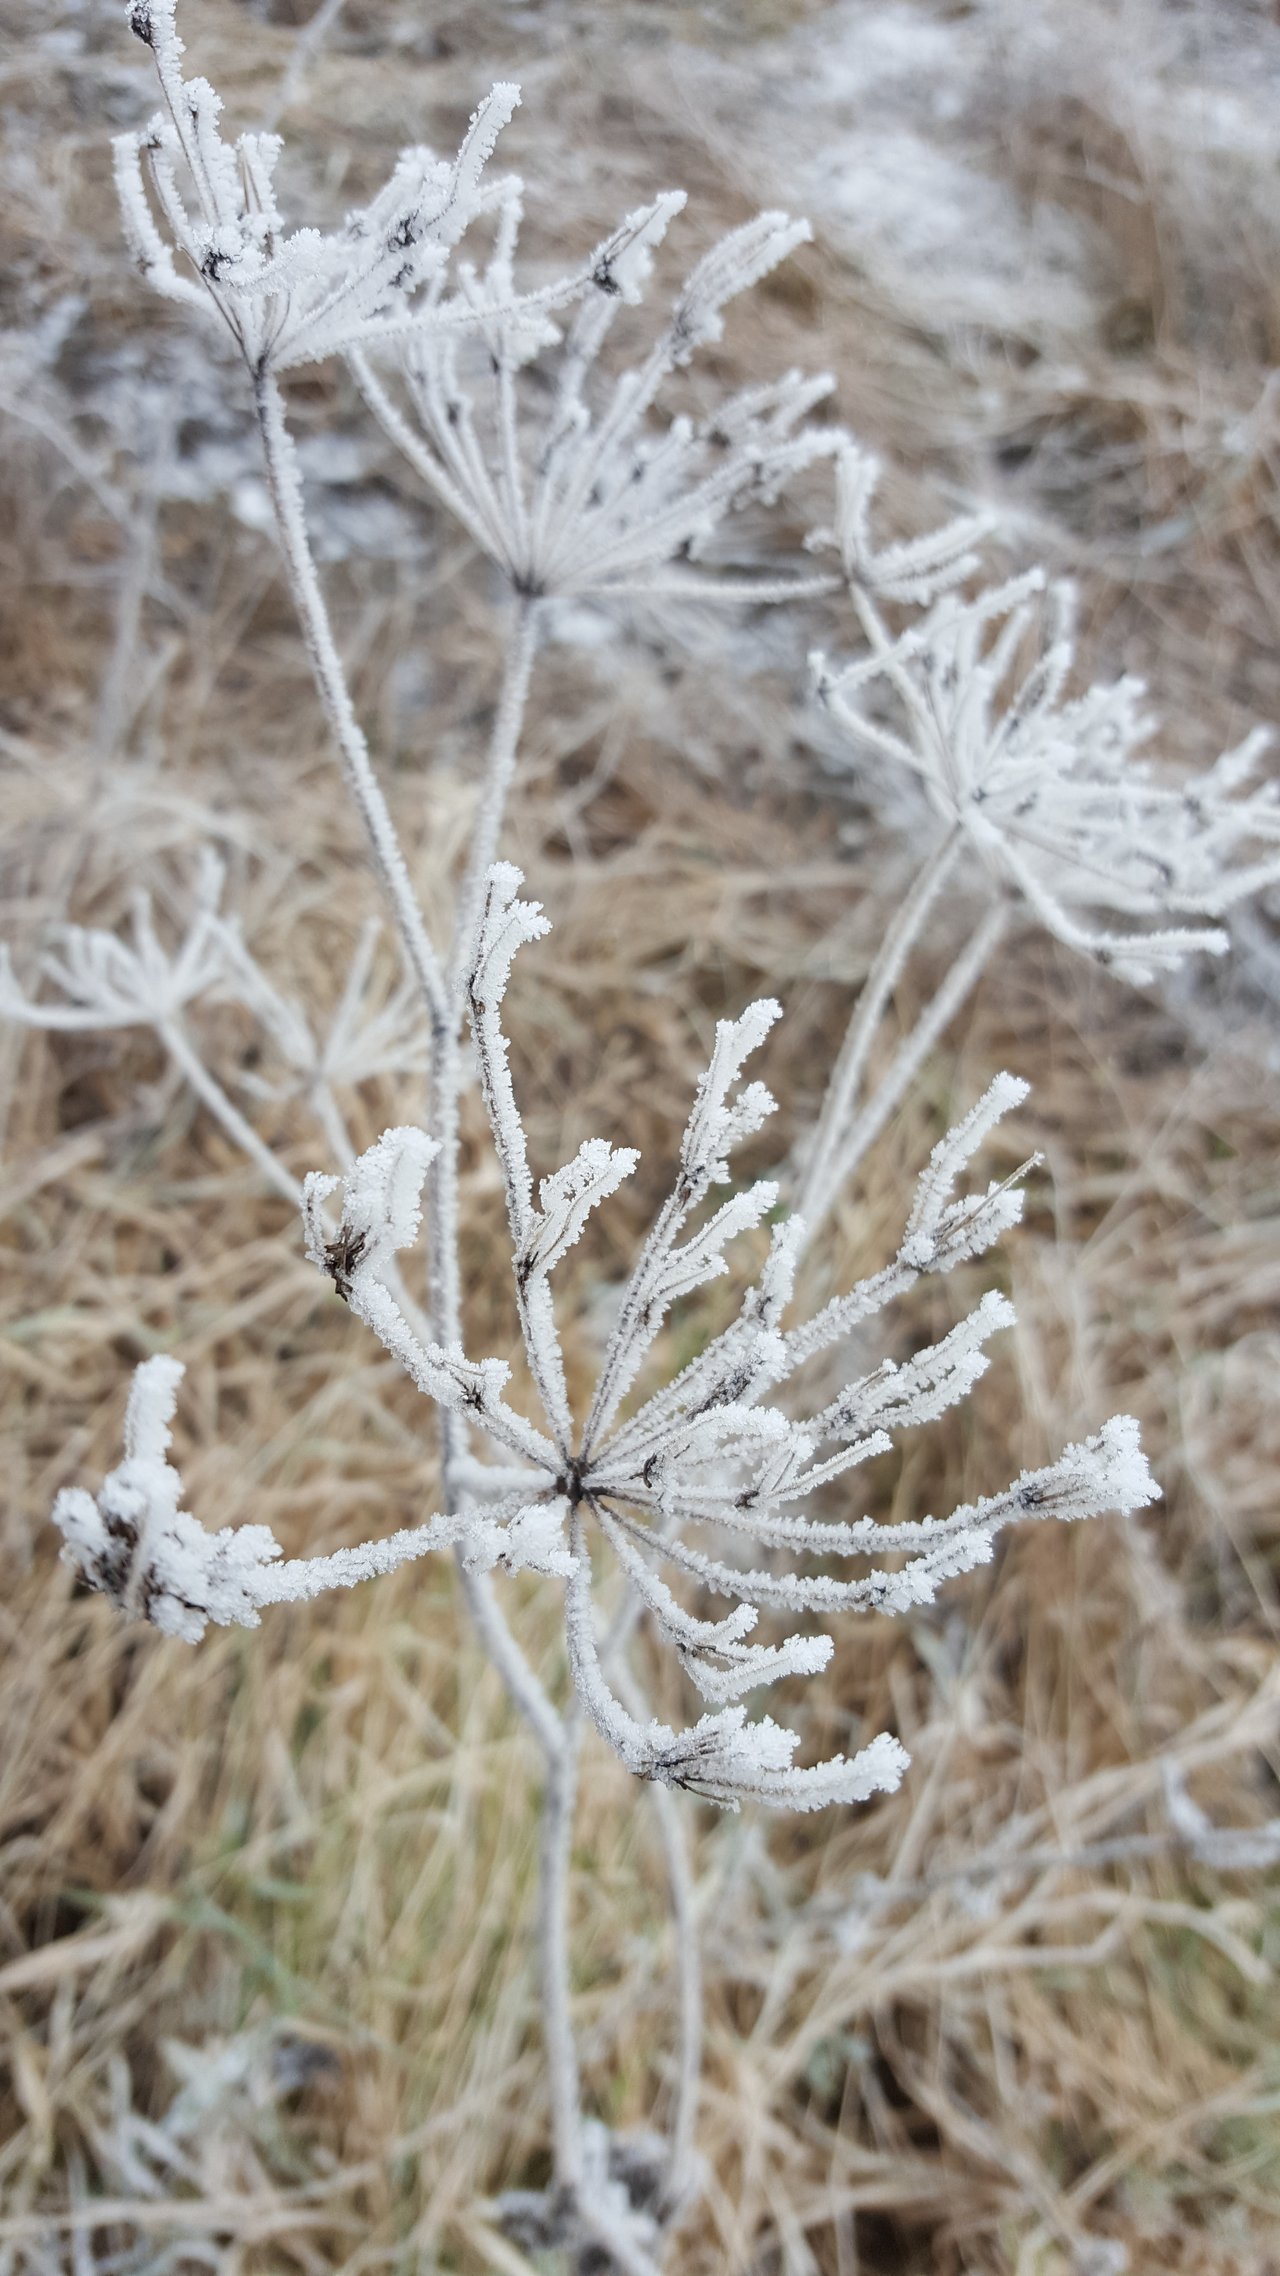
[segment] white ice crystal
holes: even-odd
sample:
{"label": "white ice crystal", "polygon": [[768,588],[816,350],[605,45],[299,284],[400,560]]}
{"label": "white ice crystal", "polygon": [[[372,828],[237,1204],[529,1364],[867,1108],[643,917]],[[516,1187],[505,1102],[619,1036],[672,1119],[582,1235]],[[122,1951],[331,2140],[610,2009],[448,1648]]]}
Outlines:
{"label": "white ice crystal", "polygon": [[[1063,700],[1075,659],[1074,590],[1064,582],[1049,588],[1050,632],[1027,669],[1019,662],[1033,629],[1041,575],[1035,571],[965,603],[948,596],[896,642],[879,635],[870,653],[841,668],[814,658],[818,690],[859,751],[917,777],[946,828],[1051,934],[1135,982],[1147,982],[1197,950],[1224,951],[1228,936],[1212,921],[1280,874],[1280,785],[1249,784],[1270,737],[1257,730],[1200,777],[1178,783],[1135,755],[1154,732],[1141,683],[1129,677]],[[896,698],[896,720],[867,692],[879,686]]]}

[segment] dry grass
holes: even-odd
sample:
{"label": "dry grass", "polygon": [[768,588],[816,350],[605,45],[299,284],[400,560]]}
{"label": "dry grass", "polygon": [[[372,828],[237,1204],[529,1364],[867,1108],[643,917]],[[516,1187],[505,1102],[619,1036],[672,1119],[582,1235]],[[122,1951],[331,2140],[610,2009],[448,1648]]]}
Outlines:
{"label": "dry grass", "polygon": [[[1104,2276],[1122,2244],[1136,2276],[1275,2276],[1280,2219],[1275,1918],[1265,1888],[1202,1871],[1171,1843],[1107,1862],[1081,1850],[1165,1831],[1159,1759],[1171,1754],[1222,1823],[1273,1816],[1280,1772],[1275,1480],[1280,1236],[1267,1034],[1241,985],[1162,1007],[1033,944],[1007,958],[845,1209],[821,1267],[834,1280],[885,1254],[904,1205],[903,1170],[1001,1064],[1036,1086],[1007,1158],[1044,1146],[1027,1225],[1003,1261],[1023,1322],[970,1408],[881,1482],[913,1509],[986,1489],[1120,1404],[1140,1413],[1167,1499],[1151,1522],[1021,1536],[928,1617],[847,1628],[811,1727],[825,1748],[889,1721],[915,1757],[903,1793],[862,1812],[765,1827],[694,1808],[710,1999],[705,2198],[676,2250],[682,2276]],[[3,1039],[7,1119],[0,1859],[0,2269],[112,2267],[297,2272],[523,2269],[483,2213],[490,2191],[544,2171],[546,2142],[529,1940],[536,1798],[528,1749],[471,1638],[443,1563],[188,1649],[127,1630],[72,1588],[44,1519],[55,1488],[112,1460],[128,1365],[159,1347],[187,1360],[179,1459],[206,1522],[268,1521],[291,1548],[329,1548],[435,1506],[418,1405],[304,1265],[295,1229],[139,1038]],[[274,974],[323,1003],[372,899],[266,540],[216,497],[147,510],[147,473],[175,416],[240,450],[233,377],[213,383],[126,279],[106,190],[102,129],[148,102],[142,51],[69,7],[43,41],[10,9],[4,259],[15,328],[83,292],[52,365],[2,367],[6,933],[26,938],[63,911],[108,922],[141,877],[179,909],[194,841],[220,844],[249,936]],[[1101,663],[1143,661],[1197,755],[1277,704],[1274,426],[1224,472],[1222,427],[1257,400],[1275,347],[1275,286],[1246,231],[1228,250],[1212,190],[1140,148],[1081,51],[1070,88],[1009,56],[1007,82],[955,126],[1026,194],[1087,197],[1110,263],[1098,330],[1073,359],[996,336],[928,337],[886,286],[818,247],[763,302],[752,358],[832,364],[846,414],[910,460],[898,502],[908,519],[949,478],[1000,484],[1056,561],[1079,569]],[[623,668],[549,656],[510,839],[558,929],[519,979],[519,1082],[544,1162],[592,1130],[641,1143],[646,1159],[579,1268],[585,1316],[658,1191],[711,1020],[765,981],[789,1012],[769,1054],[784,1153],[833,1051],[898,856],[807,749],[780,637],[761,680],[645,626]],[[563,196],[580,235],[659,180],[689,183],[705,235],[762,192],[727,117],[751,114],[775,37],[821,7],[433,8],[354,0],[292,114],[307,171],[337,204],[427,119],[443,143],[493,69],[528,60],[517,157]],[[469,760],[493,692],[493,596],[463,548],[406,501],[401,558],[341,558],[328,571],[348,655],[430,903],[462,840]],[[672,2037],[669,1937],[648,1798],[592,1746],[578,1838],[578,2010],[592,2095],[613,2124],[662,2115]],[[292,14],[205,0],[193,49],[247,116],[289,58]],[[498,1187],[472,1127],[468,1275],[474,1348],[505,1350],[515,1333],[497,1258]],[[711,127],[664,103],[672,68],[654,42],[683,32],[715,58]],[[184,2047],[229,2052],[224,2092],[170,2123],[168,2165],[139,2122],[173,2112]],[[561,1675],[555,1603],[529,1586],[520,1628],[551,1681]],[[355,1105],[366,1135],[417,1109],[413,1085],[382,1084]],[[331,376],[296,390],[304,426],[355,420]],[[315,1154],[303,1118],[285,1101],[260,1116],[297,1169]],[[125,423],[122,373],[175,372]],[[961,1299],[949,1287],[900,1321],[903,1345]],[[231,1072],[251,1039],[223,1014],[209,1050]],[[394,468],[375,462],[358,499],[403,499]]]}

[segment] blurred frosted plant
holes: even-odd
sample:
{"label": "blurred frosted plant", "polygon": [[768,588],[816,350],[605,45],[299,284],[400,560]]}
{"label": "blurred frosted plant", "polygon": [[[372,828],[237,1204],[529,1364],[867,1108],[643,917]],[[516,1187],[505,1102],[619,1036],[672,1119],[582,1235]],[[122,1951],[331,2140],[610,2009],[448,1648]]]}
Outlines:
{"label": "blurred frosted plant", "polygon": [[[957,858],[972,854],[1058,938],[1141,985],[1198,951],[1224,952],[1229,940],[1217,926],[1161,926],[1169,916],[1215,917],[1280,874],[1280,797],[1275,783],[1245,788],[1270,737],[1260,729],[1202,776],[1176,785],[1135,756],[1156,730],[1141,681],[1128,677],[1063,700],[1076,657],[1074,587],[1062,581],[1048,589],[1049,634],[1028,669],[1020,670],[1041,577],[1034,573],[965,604],[947,603],[890,648],[830,673],[819,659],[818,690],[851,734],[882,759],[916,774]],[[899,721],[891,726],[864,705],[864,690],[881,680],[898,700]],[[1089,913],[1138,921],[1121,931],[1090,921]]]}
{"label": "blurred frosted plant", "polygon": [[226,976],[225,929],[219,913],[224,874],[216,857],[207,852],[200,858],[193,893],[194,912],[185,935],[174,952],[165,949],[156,931],[151,896],[141,891],[132,896],[130,940],[113,931],[64,923],[52,928],[40,973],[59,992],[55,998],[27,996],[17,982],[8,948],[0,942],[0,1015],[23,1024],[52,1030],[95,1031],[143,1024],[163,1028],[192,1003],[214,990]]}
{"label": "blurred frosted plant", "polygon": [[681,414],[655,426],[654,407],[665,383],[722,333],[725,305],[756,284],[811,234],[807,223],[764,212],[714,245],[688,276],[652,346],[640,361],[608,377],[601,363],[620,312],[643,303],[657,247],[685,200],[671,191],[628,217],[588,260],[581,304],[563,331],[548,319],[532,325],[514,282],[515,212],[509,208],[483,275],[463,269],[458,288],[477,319],[473,332],[421,331],[402,345],[399,362],[413,417],[401,413],[365,354],[353,360],[367,398],[396,445],[525,599],[674,594],[709,599],[778,599],[830,588],[833,579],[744,579],[719,575],[708,556],[726,516],[749,501],[772,502],[784,481],[834,447],[835,433],[804,424],[832,387],[831,378],[791,372],[777,382],[736,390],[700,420]]}
{"label": "blurred frosted plant", "polygon": [[[1042,573],[1036,570],[966,601],[948,593],[898,638],[891,637],[869,587],[850,582],[870,652],[841,667],[813,658],[816,690],[859,755],[918,782],[935,823],[935,843],[892,920],[863,991],[824,1105],[797,1205],[820,1218],[898,1102],[926,1053],[972,987],[1010,920],[1019,913],[1134,984],[1148,983],[1197,952],[1222,953],[1230,943],[1220,924],[1169,919],[1214,919],[1280,876],[1280,784],[1251,782],[1270,735],[1258,729],[1201,776],[1175,782],[1137,756],[1155,730],[1142,683],[1130,677],[1065,698],[1076,655],[1074,587],[1061,581],[1047,591],[1048,631],[1028,665],[1024,655],[1037,630]],[[854,1110],[878,1021],[944,889],[975,877],[986,887],[987,909],[864,1112]],[[937,586],[927,576],[910,596],[904,580],[896,597],[928,599]]]}
{"label": "blurred frosted plant", "polygon": [[289,1073],[275,1083],[251,1070],[237,1070],[240,1086],[264,1099],[304,1091],[338,1160],[351,1161],[355,1152],[337,1094],[378,1074],[414,1073],[429,1061],[418,994],[406,978],[379,1002],[371,981],[380,925],[373,919],[362,928],[346,971],[341,994],[323,1033],[306,1009],[274,986],[221,906],[225,879],[220,861],[207,850],[198,863],[187,930],[173,949],[166,948],[157,930],[151,895],[133,894],[129,933],[70,924],[53,927],[38,969],[45,989],[31,994],[19,985],[8,948],[0,942],[0,1016],[45,1031],[94,1031],[141,1027],[153,1030],[184,1078],[234,1142],[256,1162],[268,1184],[296,1207],[302,1194],[298,1182],[268,1148],[213,1071],[184,1013],[201,1000],[238,1001],[257,1019]]}

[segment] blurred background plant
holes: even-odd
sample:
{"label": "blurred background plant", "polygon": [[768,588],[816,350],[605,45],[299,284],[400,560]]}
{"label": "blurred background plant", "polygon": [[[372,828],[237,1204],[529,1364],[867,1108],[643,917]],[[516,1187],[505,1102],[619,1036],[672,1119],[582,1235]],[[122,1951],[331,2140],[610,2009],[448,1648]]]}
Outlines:
{"label": "blurred background plant", "polygon": [[[837,1822],[701,1827],[695,1878],[710,2001],[705,2198],[680,2247],[690,2270],[1259,2270],[1273,2253],[1278,2209],[1273,1928],[1258,1878],[1269,1854],[1197,1847],[1170,1794],[1243,1832],[1275,1816],[1275,948],[1266,903],[1233,923],[1233,962],[1136,995],[1041,938],[995,959],[960,1029],[928,1056],[893,1150],[915,1161],[1001,1064],[1031,1076],[1036,1100],[998,1170],[1040,1143],[1049,1157],[1005,1266],[1021,1320],[1016,1355],[905,1464],[901,1508],[950,1505],[990,1486],[989,1439],[1032,1463],[1119,1402],[1139,1413],[1167,1495],[1156,1518],[1018,1540],[950,1603],[839,1640],[810,1727],[826,1752],[890,1721],[917,1761],[902,1794]],[[297,1553],[404,1524],[430,1491],[412,1400],[318,1303],[290,1206],[268,1195],[145,1034],[7,1034],[7,1296],[2,2018],[12,2057],[0,2155],[0,2252],[15,2267],[526,2267],[483,2204],[546,2177],[529,1926],[536,1822],[517,1733],[441,1567],[181,1656],[50,1581],[52,1491],[115,1461],[122,1373],[179,1329],[194,1391],[181,1458],[194,1506],[269,1523]],[[193,53],[245,120],[283,121],[310,199],[341,215],[423,128],[450,149],[485,84],[520,71],[511,157],[554,202],[557,259],[668,179],[687,183],[706,242],[768,199],[810,210],[818,239],[763,286],[743,365],[731,328],[707,368],[717,389],[793,364],[835,372],[842,415],[894,466],[879,504],[893,538],[979,504],[997,514],[1013,568],[1030,554],[1077,579],[1087,675],[1149,681],[1179,758],[1196,767],[1279,709],[1275,657],[1275,25],[1262,7],[521,7],[256,9],[207,0]],[[287,997],[343,1016],[341,978],[358,949],[393,1022],[396,984],[281,587],[248,409],[210,346],[138,299],[118,237],[101,122],[133,125],[154,101],[113,13],[13,10],[5,97],[5,933],[36,945],[68,917],[112,931],[141,887],[166,938],[189,937],[193,846],[217,847],[246,938]],[[769,619],[666,621],[655,598],[620,638],[587,601],[545,659],[510,841],[558,927],[524,986],[521,1090],[545,1162],[625,1108],[643,1163],[578,1268],[588,1308],[648,1218],[714,1022],[765,987],[788,995],[769,1075],[799,1136],[914,850],[797,691]],[[440,891],[468,823],[471,755],[491,711],[499,584],[408,484],[332,365],[295,386],[304,467],[340,641],[425,893]],[[591,1755],[579,1835],[577,2008],[590,2087],[619,2131],[661,2108],[672,2041],[661,1860],[614,1765]],[[208,1048],[293,1178],[311,1165],[316,1050],[264,1073],[241,1009],[212,1004]],[[835,1208],[813,1276],[818,1297],[883,1261],[901,1220],[901,1173],[874,1157]],[[476,1116],[462,1131],[477,1347],[510,1348],[497,1193]],[[253,2047],[195,2148],[169,2049],[182,2044],[215,2079],[226,2048]],[[359,1071],[357,1140],[418,1109],[395,1052]],[[898,996],[879,1053],[903,1038],[961,930]],[[904,1326],[904,1355],[957,1316],[934,1290]],[[675,1345],[722,1327],[713,1292]]]}

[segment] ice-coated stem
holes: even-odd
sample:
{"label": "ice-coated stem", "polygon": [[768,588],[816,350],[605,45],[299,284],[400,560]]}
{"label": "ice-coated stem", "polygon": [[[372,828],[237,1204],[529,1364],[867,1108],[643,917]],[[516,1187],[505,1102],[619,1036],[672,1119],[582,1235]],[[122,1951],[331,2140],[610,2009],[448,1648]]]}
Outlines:
{"label": "ice-coated stem", "polygon": [[[982,974],[1007,926],[1009,911],[1002,902],[989,909],[899,1047],[887,1071],[850,1128],[837,1155],[822,1213],[864,1158],[909,1089],[925,1057],[959,1011]],[[810,1238],[815,1225],[809,1221]]]}
{"label": "ice-coated stem", "polygon": [[296,450],[288,428],[279,384],[266,367],[255,376],[255,402],[279,541],[290,589],[302,629],[316,685],[335,740],[348,788],[359,814],[394,917],[407,963],[420,987],[430,1015],[433,1040],[437,1043],[448,1018],[448,995],[443,971],[422,917],[387,804],[373,768],[365,736],[355,716],[308,539]]}
{"label": "ice-coated stem", "polygon": [[961,832],[953,829],[924,864],[889,927],[869,970],[828,1085],[807,1163],[794,1204],[794,1212],[804,1220],[810,1241],[815,1236],[834,1198],[842,1172],[846,1135],[876,1034],[890,998],[959,851]]}
{"label": "ice-coated stem", "polygon": [[578,2190],[583,2178],[580,2074],[571,2011],[569,1894],[572,1838],[576,1799],[580,1717],[572,1706],[560,1723],[560,1744],[555,1757],[548,1756],[540,1829],[538,1934],[541,1967],[543,2031],[548,2064],[555,2178],[560,2186]]}
{"label": "ice-coated stem", "polygon": [[[703,1990],[700,1946],[686,1818],[679,1799],[666,1784],[651,1780],[648,1788],[655,1810],[666,1865],[674,1938],[678,2035],[676,2075],[669,2126],[669,2156],[665,2195],[667,2207],[675,2212],[685,2195],[692,2173],[703,2059]],[[609,1637],[602,1646],[601,1656],[624,1703],[637,1719],[649,1719],[653,1711],[626,1652],[626,1641],[640,1611],[636,1590],[630,1589]]]}
{"label": "ice-coated stem", "polygon": [[488,871],[495,860],[519,745],[537,640],[537,602],[522,596],[517,599],[507,633],[499,697],[493,721],[466,871],[457,907],[449,979],[450,1000],[461,1010],[462,993],[471,965],[484,902]]}
{"label": "ice-coated stem", "polygon": [[[418,905],[394,827],[351,702],[307,536],[299,471],[278,385],[268,370],[256,378],[255,399],[282,555],[321,699],[392,910],[406,958],[424,996],[432,1032],[432,1127],[440,1148],[428,1189],[431,1248],[431,1318],[437,1339],[446,1344],[461,1338],[457,1172],[460,1065],[457,1010]],[[539,1942],[556,2161],[563,2180],[576,2182],[580,2172],[581,2115],[578,2066],[570,2013],[567,1931],[568,1831],[575,1788],[577,1743],[546,1697],[482,1576],[462,1572],[463,1591],[478,1632],[520,1715],[530,1726],[546,1759],[546,1822],[542,1847]],[[501,803],[512,770],[533,652],[532,611],[524,609],[509,657],[493,738],[477,831],[500,829]],[[451,1468],[466,1444],[460,1419],[446,1415],[442,1470],[446,1491],[452,1490]],[[257,1162],[266,1152],[245,1123],[241,1139]],[[451,962],[456,969],[463,957],[461,911]],[[272,1165],[277,1190],[285,1173]]]}
{"label": "ice-coated stem", "polygon": [[296,1210],[301,1206],[302,1186],[280,1163],[203,1062],[176,1016],[171,1016],[157,1023],[156,1031],[173,1062],[196,1095],[242,1151],[250,1158],[269,1186]]}
{"label": "ice-coated stem", "polygon": [[674,2208],[681,2202],[690,2180],[696,2136],[703,2055],[703,1992],[700,1944],[693,1895],[693,1880],[685,1815],[681,1803],[668,1787],[654,1782],[652,1792],[665,1854],[673,1920],[678,2014],[678,2061],[670,2124],[670,2161],[667,2186],[668,2200]]}

